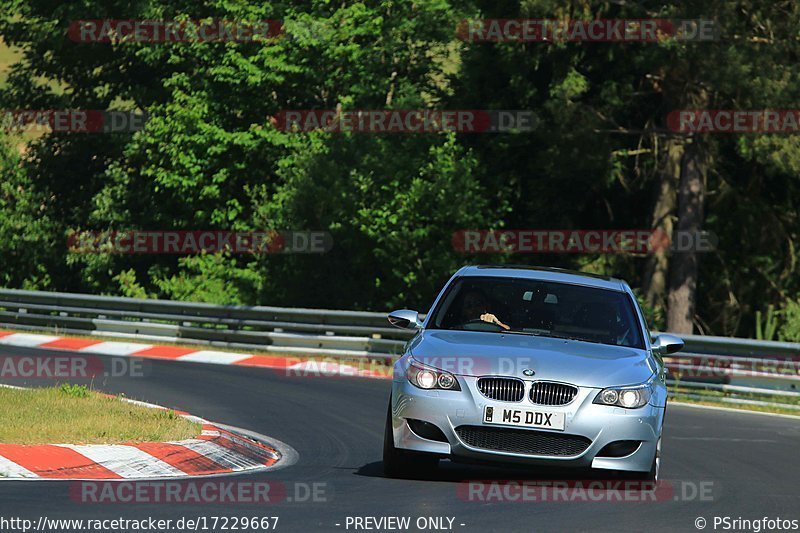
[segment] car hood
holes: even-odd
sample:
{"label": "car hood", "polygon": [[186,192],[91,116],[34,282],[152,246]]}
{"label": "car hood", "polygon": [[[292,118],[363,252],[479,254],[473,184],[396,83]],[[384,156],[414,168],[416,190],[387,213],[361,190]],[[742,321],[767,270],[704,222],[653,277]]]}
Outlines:
{"label": "car hood", "polygon": [[[428,365],[460,375],[478,376],[491,375],[507,375],[529,380],[550,380],[571,383],[579,386],[601,388],[612,386],[630,385],[645,382],[657,370],[657,364],[646,350],[530,335],[446,330],[425,330],[411,341],[410,351],[414,359]],[[532,376],[524,374],[526,370],[535,372]]]}

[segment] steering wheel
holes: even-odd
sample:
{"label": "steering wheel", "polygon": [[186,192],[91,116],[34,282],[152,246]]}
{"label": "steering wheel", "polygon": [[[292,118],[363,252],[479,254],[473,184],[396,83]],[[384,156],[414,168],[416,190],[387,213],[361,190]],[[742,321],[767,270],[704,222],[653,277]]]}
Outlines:
{"label": "steering wheel", "polygon": [[[479,318],[475,319],[471,319],[461,325],[467,330],[480,331],[494,331],[505,330],[497,324],[491,322],[487,322]],[[471,327],[465,327],[467,326],[473,326]]]}

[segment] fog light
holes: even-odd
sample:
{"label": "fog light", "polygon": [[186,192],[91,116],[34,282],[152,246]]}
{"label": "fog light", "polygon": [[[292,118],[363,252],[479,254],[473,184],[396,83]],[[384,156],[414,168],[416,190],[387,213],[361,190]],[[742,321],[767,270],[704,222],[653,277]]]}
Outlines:
{"label": "fog light", "polygon": [[441,430],[435,425],[431,423],[419,420],[411,419],[407,419],[408,424],[413,433],[423,438],[430,440],[442,442],[448,442],[447,438]]}
{"label": "fog light", "polygon": [[608,444],[600,450],[597,455],[599,457],[609,457],[616,458],[628,456],[633,453],[639,448],[641,441],[616,441]]}

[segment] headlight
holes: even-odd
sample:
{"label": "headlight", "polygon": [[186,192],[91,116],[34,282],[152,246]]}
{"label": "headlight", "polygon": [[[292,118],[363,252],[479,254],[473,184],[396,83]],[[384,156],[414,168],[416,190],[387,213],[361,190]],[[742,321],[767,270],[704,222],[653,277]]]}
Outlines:
{"label": "headlight", "polygon": [[617,406],[630,409],[642,407],[648,403],[652,394],[652,378],[644,384],[630,387],[615,387],[602,390],[596,397],[593,403],[597,404]]}
{"label": "headlight", "polygon": [[415,386],[422,389],[429,389],[454,390],[459,391],[461,390],[457,379],[450,373],[430,367],[426,366],[411,358],[406,373],[407,379]]}

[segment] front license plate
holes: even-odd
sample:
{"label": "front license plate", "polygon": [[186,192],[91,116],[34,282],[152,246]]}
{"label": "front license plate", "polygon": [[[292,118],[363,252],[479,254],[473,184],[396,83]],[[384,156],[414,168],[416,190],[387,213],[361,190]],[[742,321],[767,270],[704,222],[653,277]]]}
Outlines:
{"label": "front license plate", "polygon": [[559,430],[565,430],[565,413],[549,412],[525,409],[513,408],[490,406],[486,406],[484,413],[484,423],[491,424],[510,425],[524,427],[532,427]]}

